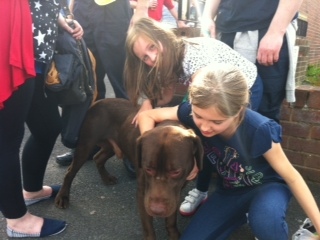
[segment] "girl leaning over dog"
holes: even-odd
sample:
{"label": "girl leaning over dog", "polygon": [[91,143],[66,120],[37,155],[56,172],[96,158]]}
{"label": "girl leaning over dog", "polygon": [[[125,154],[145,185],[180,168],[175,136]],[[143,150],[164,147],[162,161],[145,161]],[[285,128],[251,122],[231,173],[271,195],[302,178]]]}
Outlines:
{"label": "girl leaning over dog", "polygon": [[262,96],[262,80],[257,74],[256,66],[238,53],[225,44],[215,39],[202,37],[192,38],[185,38],[177,37],[173,31],[160,23],[148,18],[141,18],[129,30],[126,42],[126,54],[127,56],[124,71],[127,91],[130,99],[136,104],[141,96],[144,100],[141,105],[140,112],[147,109],[158,106],[162,106],[168,103],[172,100],[175,90],[176,83],[178,83],[188,86],[192,75],[199,69],[213,63],[228,63],[237,67],[244,72],[248,81],[248,87],[251,91],[250,100],[250,106],[253,110],[257,110]]}
{"label": "girl leaning over dog", "polygon": [[158,108],[141,112],[138,117],[138,121],[141,134],[153,128],[156,123],[166,119],[179,120],[194,130],[201,139],[205,150],[204,167],[210,167],[216,171],[218,176],[216,189],[195,214],[181,237],[182,240],[207,239],[226,239],[237,227],[248,222],[256,238],[260,240],[288,240],[288,227],[285,220],[288,204],[293,194],[314,225],[318,233],[320,232],[320,216],[318,207],[308,187],[302,177],[291,164],[284,153],[281,146],[281,126],[277,123],[248,108],[249,100],[249,95],[246,76],[233,66],[224,64],[201,68],[194,76],[192,83],[189,88],[189,102],[185,102],[175,107]]}

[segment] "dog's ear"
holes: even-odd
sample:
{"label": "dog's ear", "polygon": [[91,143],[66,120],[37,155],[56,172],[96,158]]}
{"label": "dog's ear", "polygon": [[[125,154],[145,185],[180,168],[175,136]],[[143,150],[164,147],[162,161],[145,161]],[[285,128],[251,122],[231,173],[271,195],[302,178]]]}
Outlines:
{"label": "dog's ear", "polygon": [[193,138],[194,146],[194,155],[196,162],[197,165],[199,170],[202,170],[203,161],[203,157],[204,153],[203,146],[201,140],[198,136],[194,134]]}
{"label": "dog's ear", "polygon": [[137,138],[136,143],[136,153],[135,155],[136,161],[138,168],[142,168],[141,156],[142,140],[143,140],[142,136],[141,136]]}
{"label": "dog's ear", "polygon": [[199,170],[198,166],[197,165],[196,160],[194,160],[194,164],[193,168],[186,179],[186,180],[190,181],[196,178],[198,174]]}

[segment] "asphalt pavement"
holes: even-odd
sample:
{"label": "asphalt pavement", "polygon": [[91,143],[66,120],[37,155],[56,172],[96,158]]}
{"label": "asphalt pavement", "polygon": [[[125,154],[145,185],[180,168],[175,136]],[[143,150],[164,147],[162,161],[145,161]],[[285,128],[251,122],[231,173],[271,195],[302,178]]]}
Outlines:
{"label": "asphalt pavement", "polygon": [[[107,169],[118,178],[118,184],[110,186],[105,186],[102,182],[93,161],[88,160],[78,173],[73,182],[71,190],[70,208],[64,210],[56,208],[52,200],[44,201],[28,207],[30,212],[40,216],[59,219],[67,221],[68,225],[65,231],[59,235],[50,237],[51,240],[59,239],[64,240],[76,239],[79,240],[142,240],[142,231],[136,203],[136,180],[129,177],[123,165],[122,161],[113,157],[106,164]],[[44,184],[48,185],[61,184],[67,169],[56,164],[55,157],[60,154],[64,153],[69,150],[62,145],[60,139],[58,139],[55,147],[49,161],[45,178]],[[298,229],[306,217],[302,210],[293,198],[288,209],[287,221],[289,226],[290,236]],[[243,226],[232,235],[228,240],[253,240],[254,238],[248,226]],[[163,218],[153,220],[158,240],[163,240],[167,239]],[[318,203],[320,203],[320,184],[307,182]],[[6,232],[6,222],[0,212],[0,240],[8,239]],[[191,218],[189,217],[183,217],[178,215],[178,226],[180,231],[184,230]],[[181,200],[195,185],[195,180],[188,183],[182,193]],[[107,80],[108,97],[113,97],[112,89]],[[210,191],[214,190],[214,179],[211,184]],[[26,130],[26,137],[30,134],[26,128]]]}

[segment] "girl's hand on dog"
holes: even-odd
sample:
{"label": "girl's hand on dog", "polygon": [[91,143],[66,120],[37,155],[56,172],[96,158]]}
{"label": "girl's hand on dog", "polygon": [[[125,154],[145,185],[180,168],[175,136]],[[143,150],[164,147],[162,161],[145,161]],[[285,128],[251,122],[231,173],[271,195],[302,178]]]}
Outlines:
{"label": "girl's hand on dog", "polygon": [[138,125],[138,117],[139,113],[143,112],[143,111],[152,109],[152,105],[150,100],[148,99],[144,101],[141,106],[138,112],[135,116],[132,121],[132,124],[135,124],[135,127],[139,126]]}

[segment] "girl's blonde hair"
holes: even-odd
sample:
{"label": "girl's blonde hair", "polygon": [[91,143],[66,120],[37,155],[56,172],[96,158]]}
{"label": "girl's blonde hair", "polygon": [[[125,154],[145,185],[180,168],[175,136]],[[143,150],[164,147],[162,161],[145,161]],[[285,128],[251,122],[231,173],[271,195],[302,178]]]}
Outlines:
{"label": "girl's blonde hair", "polygon": [[197,71],[194,76],[192,83],[189,88],[189,99],[191,104],[202,109],[205,109],[209,107],[215,107],[226,117],[232,117],[239,114],[239,121],[242,121],[245,109],[249,103],[249,92],[245,75],[236,67],[228,64],[215,64],[203,68]]}
{"label": "girl's blonde hair", "polygon": [[[182,70],[182,63],[184,48],[184,42],[174,34],[174,32],[160,23],[148,18],[143,18],[138,21],[129,29],[126,41],[126,59],[124,71],[124,75],[125,83],[129,98],[136,104],[139,98],[143,95],[156,103],[157,100],[162,99],[162,90],[172,84],[177,82],[177,78]],[[133,47],[136,41],[139,37],[142,37],[154,44],[158,51],[161,47],[160,42],[163,48],[163,52],[158,54],[157,61],[154,67],[150,67],[137,57],[133,51]]]}

